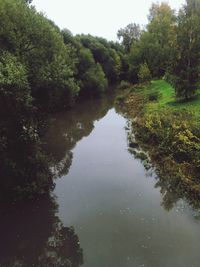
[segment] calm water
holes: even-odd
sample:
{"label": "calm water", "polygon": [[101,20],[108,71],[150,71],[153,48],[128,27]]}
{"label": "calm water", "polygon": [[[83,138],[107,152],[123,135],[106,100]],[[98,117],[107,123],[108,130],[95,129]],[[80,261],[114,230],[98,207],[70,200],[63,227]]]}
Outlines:
{"label": "calm water", "polygon": [[[89,102],[81,106],[74,111],[65,115],[59,115],[49,129],[47,135],[49,153],[54,154],[54,163],[52,167],[61,178],[57,179],[54,194],[50,199],[33,203],[30,210],[29,204],[19,212],[13,211],[3,214],[2,231],[3,240],[1,250],[1,256],[4,260],[13,259],[11,263],[19,261],[25,257],[24,265],[0,265],[1,266],[69,266],[60,264],[55,258],[62,257],[67,251],[67,247],[62,245],[56,245],[57,254],[55,254],[52,261],[46,260],[44,254],[53,253],[54,249],[49,244],[49,240],[56,240],[62,233],[64,228],[68,237],[72,235],[70,245],[75,247],[78,237],[83,253],[84,267],[196,267],[200,266],[199,244],[200,240],[200,225],[197,212],[192,210],[187,203],[159,187],[155,187],[157,182],[154,173],[148,173],[139,160],[134,158],[128,151],[126,127],[127,121],[112,108],[112,101],[100,101],[94,105]],[[74,267],[82,266],[82,255],[75,248],[71,256]],[[43,261],[38,261],[39,256],[45,258]],[[70,226],[75,228],[70,232]]]}

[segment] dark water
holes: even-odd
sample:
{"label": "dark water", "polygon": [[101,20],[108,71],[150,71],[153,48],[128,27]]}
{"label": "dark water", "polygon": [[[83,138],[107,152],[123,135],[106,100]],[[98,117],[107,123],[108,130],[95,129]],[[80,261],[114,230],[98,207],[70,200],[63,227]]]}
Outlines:
{"label": "dark water", "polygon": [[[147,172],[140,160],[134,158],[128,151],[126,127],[127,123],[126,119],[117,113],[113,107],[112,99],[94,103],[88,102],[79,106],[76,110],[57,116],[48,130],[46,136],[48,153],[53,155],[52,167],[60,178],[56,182],[56,187],[54,193],[51,197],[31,203],[27,203],[26,207],[10,210],[1,214],[1,229],[0,266],[69,266],[69,258],[72,267],[84,266],[85,267],[200,267],[199,243],[200,239],[200,226],[198,212],[193,210],[184,200],[179,199],[163,187],[156,187],[157,181],[154,173]],[[83,253],[79,247],[79,240]]]}

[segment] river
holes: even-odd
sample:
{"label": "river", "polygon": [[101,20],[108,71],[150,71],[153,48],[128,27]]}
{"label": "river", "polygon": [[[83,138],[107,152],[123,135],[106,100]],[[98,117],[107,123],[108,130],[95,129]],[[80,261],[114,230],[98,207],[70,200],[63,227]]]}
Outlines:
{"label": "river", "polygon": [[11,266],[68,266],[53,262],[52,265],[47,265],[47,261],[39,264],[36,258],[49,249],[46,244],[46,240],[54,233],[62,233],[57,230],[59,223],[66,229],[73,225],[75,231],[74,236],[78,236],[83,255],[78,254],[74,255],[74,266],[97,267],[200,267],[199,243],[200,237],[200,230],[199,215],[184,199],[179,199],[168,192],[160,185],[154,171],[147,171],[140,160],[135,158],[129,153],[127,138],[127,119],[117,113],[111,100],[106,102],[102,100],[97,103],[88,102],[79,106],[76,110],[56,117],[53,124],[49,129],[46,136],[49,152],[54,153],[54,169],[60,177],[56,181],[56,186],[51,199],[33,205],[32,209],[28,206],[26,212],[11,212],[4,217],[1,229],[1,236],[5,232],[9,233],[3,241],[1,248],[1,257],[13,258],[13,262],[19,262],[19,256],[27,258],[26,265],[0,265],[4,267]]}

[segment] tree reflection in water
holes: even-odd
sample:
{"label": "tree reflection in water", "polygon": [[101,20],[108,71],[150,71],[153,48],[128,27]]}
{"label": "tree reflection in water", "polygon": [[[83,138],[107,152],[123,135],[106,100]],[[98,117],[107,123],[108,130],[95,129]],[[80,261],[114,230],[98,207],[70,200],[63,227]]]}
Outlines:
{"label": "tree reflection in water", "polygon": [[48,119],[47,118],[48,122],[43,139],[44,144],[43,148],[46,152],[51,163],[51,167],[56,177],[61,177],[67,174],[70,168],[72,162],[73,156],[72,150],[75,146],[82,138],[87,136],[91,133],[94,128],[94,122],[100,119],[105,116],[108,111],[113,105],[114,99],[113,95],[106,96],[108,97],[95,100],[93,99],[85,101],[79,104],[73,109],[67,112],[58,114],[52,118]]}
{"label": "tree reflection in water", "polygon": [[[144,164],[144,166],[147,170],[147,175],[152,175],[152,170],[156,175],[156,179],[155,188],[159,188],[162,197],[162,201],[161,205],[165,210],[169,211],[174,208],[174,207],[179,200],[183,199],[193,207],[193,208],[198,209],[200,208],[199,196],[196,195],[185,190],[176,176],[177,175],[171,175],[167,173],[166,173],[162,170],[162,166],[158,166],[154,167],[148,162],[148,165],[146,161],[147,160],[140,159],[141,160]],[[136,159],[139,159],[137,153],[136,154],[132,148],[130,148],[129,151]],[[141,152],[141,155],[143,155],[143,152]]]}
{"label": "tree reflection in water", "polygon": [[17,266],[24,267],[30,266],[45,267],[59,267],[63,266],[76,267],[81,266],[83,262],[83,256],[78,237],[75,233],[73,228],[65,227],[63,225],[56,214],[57,212],[57,205],[54,197],[44,197],[34,201],[8,206],[1,209],[1,225],[0,232],[1,230],[0,257],[0,266],[3,267]]}
{"label": "tree reflection in water", "polygon": [[[79,243],[79,239],[72,227],[64,227],[57,215],[57,206],[55,197],[48,195],[39,197],[33,201],[25,201],[15,204],[6,204],[2,202],[0,208],[1,221],[0,224],[0,234],[1,238],[0,247],[0,267],[29,267],[33,266],[42,267],[77,267],[83,264],[83,254]],[[42,148],[45,154],[46,162],[49,169],[53,174],[54,177],[60,177],[67,174],[70,168],[72,162],[73,156],[72,150],[78,141],[90,134],[94,127],[94,122],[102,118],[113,105],[113,96],[94,101],[88,101],[78,105],[72,110],[58,115],[53,118],[45,118],[46,127],[41,127],[40,131],[43,135],[43,143]],[[26,162],[24,162],[24,170],[26,170]],[[36,170],[32,170],[34,174]]]}
{"label": "tree reflection in water", "polygon": [[169,211],[174,208],[175,204],[180,200],[183,199],[193,207],[193,208],[198,209],[200,208],[199,195],[194,193],[194,191],[190,192],[189,188],[186,188],[184,184],[174,170],[173,173],[173,167],[171,173],[165,171],[165,167],[160,164],[157,164],[156,160],[151,161],[148,156],[148,151],[144,144],[145,151],[142,150],[137,143],[134,137],[134,130],[130,121],[128,121],[126,131],[127,129],[127,140],[129,144],[129,151],[136,159],[140,159],[143,163],[145,168],[150,176],[154,173],[156,177],[156,181],[155,188],[159,188],[162,198],[162,202],[161,204],[165,210]]}

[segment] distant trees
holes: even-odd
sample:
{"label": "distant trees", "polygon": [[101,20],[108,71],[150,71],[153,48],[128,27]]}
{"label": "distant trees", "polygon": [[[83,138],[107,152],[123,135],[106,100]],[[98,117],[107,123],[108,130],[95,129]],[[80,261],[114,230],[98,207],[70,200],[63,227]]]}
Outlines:
{"label": "distant trees", "polygon": [[105,92],[105,88],[106,89],[108,85],[107,80],[100,64],[98,63],[89,68],[83,75],[82,78],[83,85],[82,92],[83,95],[87,95],[90,91],[91,95],[100,95]]}
{"label": "distant trees", "polygon": [[100,64],[107,79],[110,85],[111,84],[118,82],[120,78],[121,64],[121,60],[120,53],[116,47],[114,46],[112,42],[111,43],[102,38],[96,37],[94,37],[90,35],[79,35],[81,36],[77,36],[78,40],[80,41],[83,46],[91,51],[94,58],[95,62]]}
{"label": "distant trees", "polygon": [[146,59],[149,65],[154,76],[160,77],[164,75],[168,67],[171,63],[173,56],[173,50],[176,37],[176,21],[175,10],[171,9],[171,7],[166,3],[162,3],[160,4],[152,4],[148,18],[149,18],[149,24],[147,25],[147,29],[148,33],[146,35],[146,49],[149,49],[149,52],[153,51],[149,58]]}
{"label": "distant trees", "polygon": [[198,86],[199,78],[200,54],[200,32],[199,28],[200,20],[200,0],[187,0],[185,5],[180,10],[177,16],[175,12],[167,3],[155,3],[151,6],[148,17],[149,22],[143,31],[139,31],[136,24],[130,24],[124,29],[120,29],[118,33],[118,37],[122,37],[122,45],[124,46],[126,54],[125,58],[128,65],[127,75],[126,78],[132,82],[138,82],[141,78],[141,73],[144,70],[145,62],[148,66],[149,70],[153,77],[158,78],[162,77],[165,75],[173,85],[176,92],[177,98],[184,99],[188,99],[194,96]]}
{"label": "distant trees", "polygon": [[135,23],[131,23],[124,28],[119,30],[117,34],[118,38],[121,39],[122,39],[122,43],[124,47],[126,52],[130,52],[131,47],[133,43],[138,41],[140,39],[141,33],[142,32],[141,29],[140,25]]}
{"label": "distant trees", "polygon": [[149,18],[149,22],[146,28],[142,33],[138,41],[132,44],[128,58],[130,67],[129,70],[129,76],[132,81],[137,81],[138,79],[137,74],[139,70],[139,65],[146,62],[148,65],[150,70],[154,77],[160,77],[164,75],[172,58],[173,49],[172,49],[175,38],[175,25],[176,19],[174,11],[165,2],[160,4],[153,4],[150,10]]}
{"label": "distant trees", "polygon": [[91,51],[87,48],[86,48],[81,45],[80,45],[79,49],[77,52],[78,61],[77,66],[77,81],[78,79],[81,90],[80,88],[80,95],[82,96],[93,95],[101,95],[106,89],[108,85],[108,82],[100,64],[95,62],[94,58]]}

